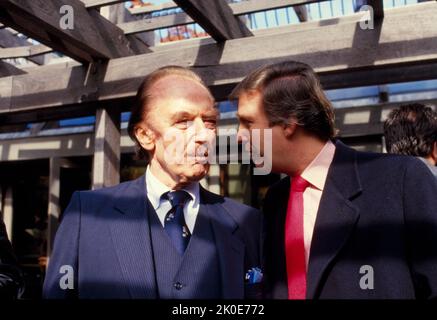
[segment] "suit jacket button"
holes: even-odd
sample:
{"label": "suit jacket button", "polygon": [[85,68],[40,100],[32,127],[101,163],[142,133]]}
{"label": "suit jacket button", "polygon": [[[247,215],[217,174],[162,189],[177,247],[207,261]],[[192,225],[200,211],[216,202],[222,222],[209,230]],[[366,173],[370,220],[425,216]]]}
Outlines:
{"label": "suit jacket button", "polygon": [[183,286],[180,282],[175,282],[177,283],[173,283],[175,284],[173,285],[176,290],[180,290],[184,287]]}

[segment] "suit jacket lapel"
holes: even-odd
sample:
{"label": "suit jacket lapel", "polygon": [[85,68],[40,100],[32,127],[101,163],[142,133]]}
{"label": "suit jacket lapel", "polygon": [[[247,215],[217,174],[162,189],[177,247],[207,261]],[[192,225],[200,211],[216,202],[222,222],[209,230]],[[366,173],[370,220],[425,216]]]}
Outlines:
{"label": "suit jacket lapel", "polygon": [[346,243],[359,217],[359,209],[353,204],[353,200],[362,191],[357,168],[356,157],[356,152],[342,144],[341,142],[337,142],[335,155],[329,171],[323,194],[320,203],[311,244],[310,255],[307,278],[307,298],[312,299],[317,298],[326,272],[331,263]]}
{"label": "suit jacket lapel", "polygon": [[288,299],[287,271],[286,268],[285,243],[285,234],[284,232],[288,201],[290,189],[290,180],[288,177],[279,191],[278,189],[277,200],[268,219],[269,219],[268,223],[272,226],[272,230],[269,236],[268,245],[264,250],[266,255],[269,256],[267,268],[269,273],[273,279],[269,279],[272,283],[268,284],[272,287],[272,298],[277,299]]}
{"label": "suit jacket lapel", "polygon": [[220,263],[220,270],[222,286],[222,294],[224,299],[239,299],[244,298],[244,244],[235,235],[238,225],[226,209],[221,203],[224,199],[201,188],[201,205],[203,205],[212,225],[218,254]]}
{"label": "suit jacket lapel", "polygon": [[126,281],[132,298],[157,298],[157,292],[156,281],[152,250],[148,215],[149,213],[146,187],[144,175],[140,178],[127,184],[126,188],[121,190],[117,195],[112,218],[115,220],[110,225],[112,240],[122,272],[124,280]]}

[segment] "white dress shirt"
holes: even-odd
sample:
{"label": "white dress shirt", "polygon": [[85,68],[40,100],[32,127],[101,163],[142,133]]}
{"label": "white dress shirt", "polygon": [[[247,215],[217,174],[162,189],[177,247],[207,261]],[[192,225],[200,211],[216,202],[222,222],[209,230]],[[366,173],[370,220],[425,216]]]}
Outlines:
{"label": "white dress shirt", "polygon": [[330,141],[328,141],[320,152],[306,168],[300,176],[311,184],[306,189],[303,194],[304,218],[303,222],[304,226],[304,239],[306,266],[308,267],[311,243],[318,210],[327,177],[328,172],[334,156],[335,150],[335,145]]}
{"label": "white dress shirt", "polygon": [[[172,207],[170,201],[160,197],[165,193],[172,190],[153,175],[149,165],[146,170],[145,178],[147,189],[147,196],[151,204],[156,212],[163,227],[166,215]],[[192,235],[199,209],[199,183],[195,182],[182,189],[191,195],[191,199],[184,204],[184,216],[186,224]]]}

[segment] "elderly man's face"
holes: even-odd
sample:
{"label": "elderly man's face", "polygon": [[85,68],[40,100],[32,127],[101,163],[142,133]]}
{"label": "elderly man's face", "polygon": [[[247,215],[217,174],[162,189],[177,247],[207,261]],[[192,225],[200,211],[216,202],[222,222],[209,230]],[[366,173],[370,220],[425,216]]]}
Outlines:
{"label": "elderly man's face", "polygon": [[214,105],[213,99],[205,87],[193,80],[179,76],[168,76],[156,81],[151,90],[152,94],[151,107],[143,126],[149,130],[150,140],[146,147],[152,155],[151,162],[151,169],[153,174],[170,184],[176,182],[183,185],[203,178],[209,170],[208,155],[207,151],[211,146],[215,147],[216,128],[218,112]]}

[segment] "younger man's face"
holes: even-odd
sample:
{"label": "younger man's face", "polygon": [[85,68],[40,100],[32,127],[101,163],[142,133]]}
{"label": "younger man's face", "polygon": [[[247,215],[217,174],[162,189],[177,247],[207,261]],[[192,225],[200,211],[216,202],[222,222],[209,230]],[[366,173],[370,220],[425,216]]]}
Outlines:
{"label": "younger man's face", "polygon": [[[238,109],[237,116],[239,120],[238,138],[239,142],[245,144],[245,150],[251,153],[254,162],[257,167],[266,166],[266,161],[270,161],[272,170],[275,171],[275,159],[279,159],[283,153],[288,151],[284,148],[285,144],[284,128],[279,125],[270,126],[269,121],[265,112],[262,100],[262,93],[258,91],[254,90],[241,93],[238,100]],[[266,134],[268,129],[271,133],[271,139],[265,139],[265,137],[270,137]],[[258,163],[254,157],[263,159],[262,163]]]}

